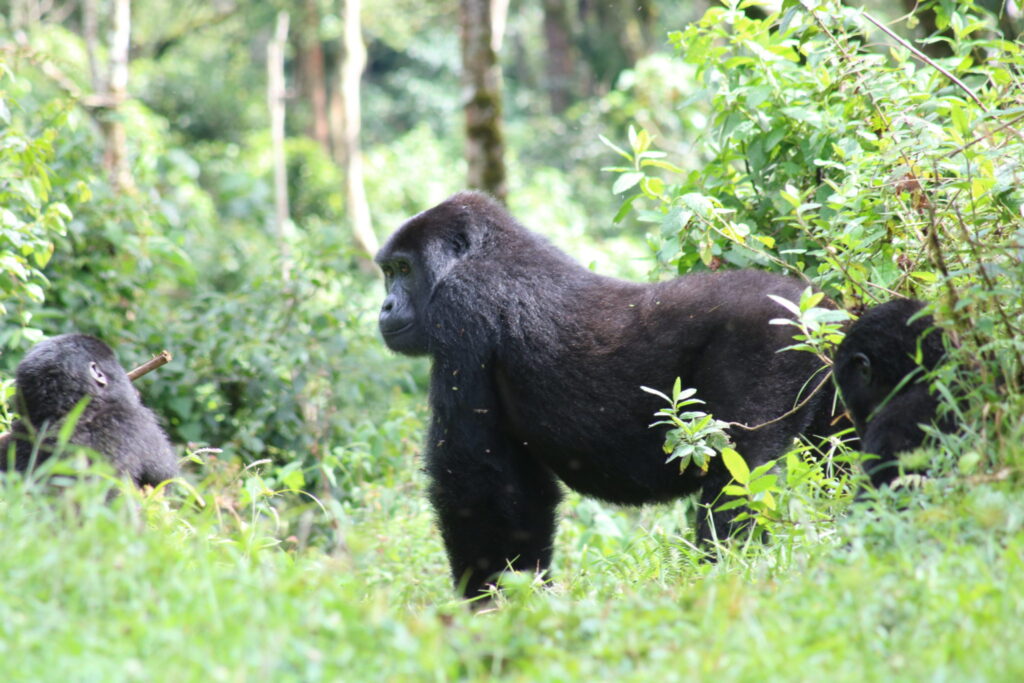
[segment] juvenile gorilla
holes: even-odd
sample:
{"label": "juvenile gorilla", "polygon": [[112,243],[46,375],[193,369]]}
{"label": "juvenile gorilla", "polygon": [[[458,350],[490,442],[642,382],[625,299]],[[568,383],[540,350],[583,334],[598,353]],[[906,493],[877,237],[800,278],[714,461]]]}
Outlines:
{"label": "juvenile gorilla", "polygon": [[945,355],[944,334],[930,315],[916,315],[926,306],[922,301],[902,298],[871,308],[851,326],[835,355],[833,372],[841,395],[861,440],[861,451],[880,456],[865,467],[875,487],[892,482],[898,475],[897,454],[914,449],[923,443],[926,434],[920,426],[935,423],[942,431],[951,432],[957,428],[956,420],[948,414],[937,421],[938,398],[929,391],[925,376],[941,363]]}
{"label": "juvenile gorilla", "polygon": [[[777,352],[792,342],[793,327],[768,324],[786,311],[767,297],[770,293],[796,301],[806,285],[794,279],[753,271],[695,274],[656,284],[641,284],[600,276],[582,267],[543,238],[527,230],[487,195],[464,191],[409,220],[392,235],[375,258],[385,274],[386,295],[378,321],[384,340],[394,352],[433,357],[430,394],[432,414],[425,454],[431,502],[436,511],[455,582],[468,597],[477,594],[493,576],[507,568],[544,571],[549,565],[560,497],[559,479],[576,491],[614,503],[637,504],[670,500],[702,489],[701,503],[711,504],[730,477],[716,457],[706,475],[693,466],[680,473],[677,463],[667,463],[662,447],[666,430],[648,428],[661,402],[640,390],[644,385],[668,392],[676,378],[694,389],[716,418],[760,429],[731,429],[732,438],[752,469],[779,454],[802,432],[826,433],[830,416],[832,387],[813,393],[825,378],[820,361],[808,352]],[[705,539],[729,534],[730,513],[700,514],[698,536]]]}
{"label": "juvenile gorilla", "polygon": [[47,434],[35,455],[35,463],[41,462],[51,455],[57,430],[65,417],[84,396],[90,399],[75,425],[70,443],[89,448],[108,457],[120,474],[131,478],[136,485],[154,485],[178,475],[177,461],[170,444],[152,412],[142,404],[137,392],[112,350],[103,342],[93,337],[80,334],[69,334],[55,337],[37,344],[26,354],[16,370],[17,398],[21,419],[14,423],[10,435],[0,440],[0,469],[7,470],[10,464],[10,446],[14,446],[13,468],[22,472],[29,468],[40,432]]}

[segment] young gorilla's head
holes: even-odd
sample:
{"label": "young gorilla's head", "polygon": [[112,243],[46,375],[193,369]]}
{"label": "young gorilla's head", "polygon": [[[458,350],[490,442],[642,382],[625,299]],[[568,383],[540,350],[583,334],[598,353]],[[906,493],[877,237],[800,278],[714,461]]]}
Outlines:
{"label": "young gorilla's head", "polygon": [[925,372],[932,370],[940,364],[945,353],[941,332],[930,315],[918,315],[926,304],[914,299],[899,299],[874,307],[861,316],[850,329],[836,353],[833,371],[844,402],[859,432],[862,433],[870,416],[910,374],[914,374],[903,386],[920,381]]}
{"label": "young gorilla's head", "polygon": [[90,396],[92,402],[121,402],[138,403],[139,399],[126,373],[117,360],[115,354],[105,343],[91,336],[80,334],[68,334],[55,337],[38,344],[27,353],[17,368],[16,379],[22,416],[37,427],[60,420],[85,396]]}

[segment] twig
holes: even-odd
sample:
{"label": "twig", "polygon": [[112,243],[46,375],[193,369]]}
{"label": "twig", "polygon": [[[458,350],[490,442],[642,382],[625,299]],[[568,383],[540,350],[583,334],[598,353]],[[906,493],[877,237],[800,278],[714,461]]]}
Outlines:
{"label": "twig", "polygon": [[150,360],[128,372],[127,374],[130,380],[134,381],[140,377],[166,364],[172,360],[172,354],[164,349],[161,353],[155,356]]}
{"label": "twig", "polygon": [[793,408],[785,413],[775,418],[753,426],[749,426],[743,423],[737,422],[728,422],[729,427],[736,427],[748,431],[755,431],[779,422],[795,414],[805,407],[809,402],[825,385],[832,375],[832,371],[830,368],[823,378],[811,393]]}
{"label": "twig", "polygon": [[1021,115],[991,131],[980,134],[976,138],[947,154],[946,158],[953,157],[969,148],[980,141],[989,137],[1005,129],[1010,129],[1012,133],[1018,133],[1012,127],[1017,123],[1024,119],[1024,114]]}
{"label": "twig", "polygon": [[946,69],[938,64],[908,42],[899,36],[886,26],[874,18],[868,12],[863,12],[863,16],[871,23],[913,54],[919,60],[937,70],[960,88],[984,111],[988,113],[987,109],[981,101],[967,85]]}

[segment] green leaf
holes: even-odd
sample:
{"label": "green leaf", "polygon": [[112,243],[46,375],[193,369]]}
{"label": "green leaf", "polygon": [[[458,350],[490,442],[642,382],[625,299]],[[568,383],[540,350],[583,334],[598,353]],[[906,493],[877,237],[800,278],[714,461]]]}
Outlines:
{"label": "green leaf", "polygon": [[738,498],[735,498],[724,503],[716,508],[715,511],[725,511],[737,508],[746,505],[747,501],[742,497]]}
{"label": "green leaf", "polygon": [[632,195],[624,200],[621,206],[613,219],[613,223],[618,223],[630,212],[633,202],[642,195]]}
{"label": "green leaf", "polygon": [[754,494],[765,492],[775,487],[777,480],[777,475],[771,474],[752,480],[748,487],[751,493]]}
{"label": "green leaf", "polygon": [[74,432],[74,429],[82,414],[89,403],[91,396],[84,396],[68,413],[63,422],[58,434],[58,445],[60,449],[68,444]]}
{"label": "green leaf", "polygon": [[721,454],[723,461],[732,477],[740,484],[745,485],[749,484],[749,468],[740,454],[732,448],[724,448]]}
{"label": "green leaf", "polygon": [[617,179],[612,188],[613,194],[621,194],[638,184],[644,177],[644,174],[639,172],[633,172],[629,173],[624,173]]}
{"label": "green leaf", "polygon": [[675,403],[668,396],[661,392],[655,389],[641,385],[640,389],[645,392],[659,397],[664,399],[667,403]]}
{"label": "green leaf", "polygon": [[601,142],[626,159],[632,163],[634,158],[629,153],[617,146],[609,140],[604,136],[599,134],[598,136]]}
{"label": "green leaf", "polygon": [[[750,477],[752,481],[756,480],[762,477],[775,466],[776,462],[777,461],[773,460],[759,466],[752,471]],[[789,467],[789,461],[787,461],[787,467]]]}
{"label": "green leaf", "polygon": [[663,169],[675,173],[684,174],[687,172],[678,166],[666,161],[657,159],[650,159],[646,158],[640,163],[641,167],[651,166]]}
{"label": "green leaf", "polygon": [[776,303],[790,311],[794,316],[799,317],[801,312],[799,305],[783,297],[771,294],[766,295]]}

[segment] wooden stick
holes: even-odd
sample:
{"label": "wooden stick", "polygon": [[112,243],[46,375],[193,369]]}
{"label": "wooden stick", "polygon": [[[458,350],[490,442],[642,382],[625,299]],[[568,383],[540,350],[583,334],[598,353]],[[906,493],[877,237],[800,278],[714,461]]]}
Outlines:
{"label": "wooden stick", "polygon": [[150,360],[128,372],[127,374],[130,380],[134,381],[140,377],[166,364],[172,360],[172,354],[164,349],[161,353],[155,356]]}

